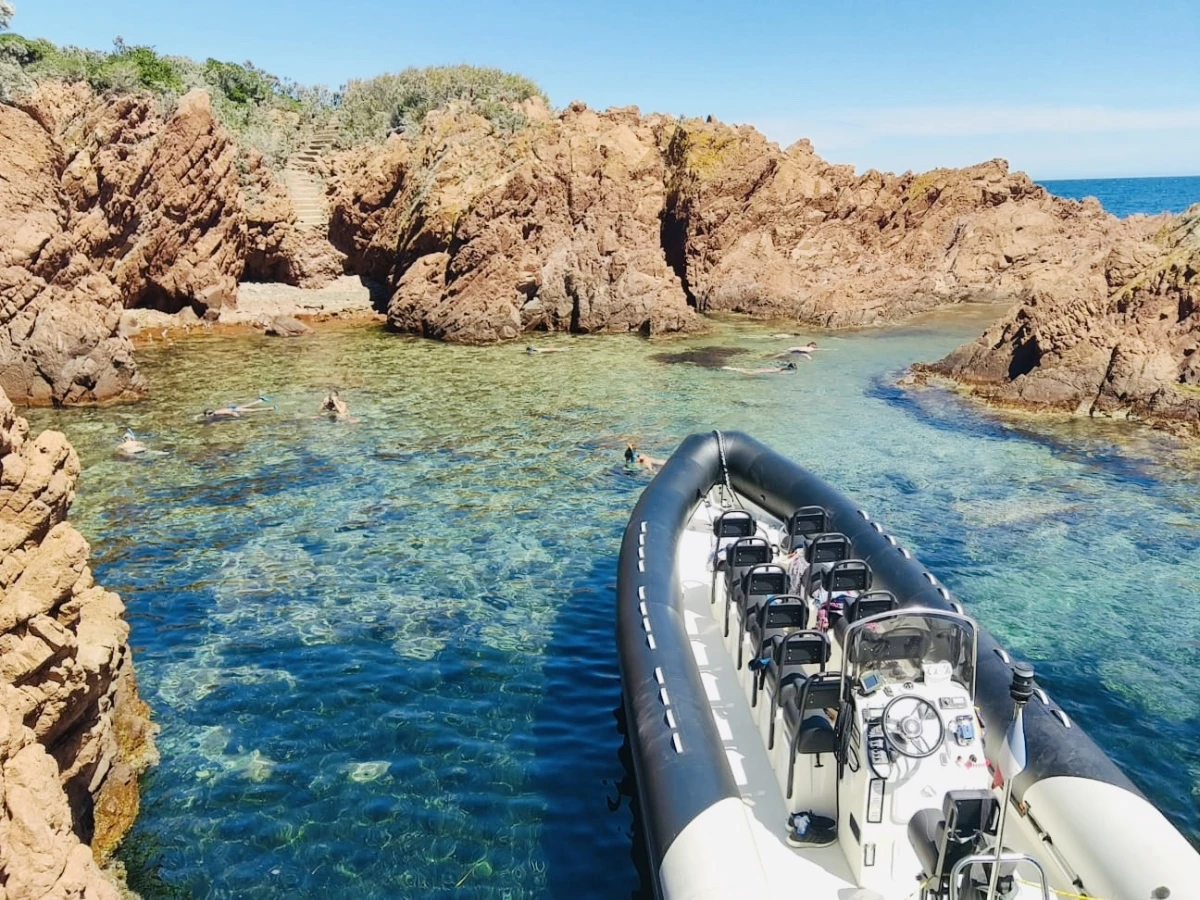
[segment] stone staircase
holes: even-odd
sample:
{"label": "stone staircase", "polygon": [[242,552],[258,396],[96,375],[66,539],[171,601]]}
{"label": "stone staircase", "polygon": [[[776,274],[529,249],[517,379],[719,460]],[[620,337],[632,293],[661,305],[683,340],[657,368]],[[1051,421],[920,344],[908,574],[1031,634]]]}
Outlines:
{"label": "stone staircase", "polygon": [[336,123],[323,126],[317,130],[309,143],[292,154],[283,173],[284,182],[294,206],[298,226],[322,231],[328,227],[329,214],[324,181],[310,170],[321,158],[331,152],[338,134]]}

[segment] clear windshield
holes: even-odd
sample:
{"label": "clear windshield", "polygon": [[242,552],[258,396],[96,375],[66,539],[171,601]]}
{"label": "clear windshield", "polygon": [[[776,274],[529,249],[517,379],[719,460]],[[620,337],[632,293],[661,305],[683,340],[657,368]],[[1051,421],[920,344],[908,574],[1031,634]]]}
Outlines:
{"label": "clear windshield", "polygon": [[949,665],[949,677],[965,687],[974,699],[976,656],[976,625],[969,619],[951,612],[898,610],[881,618],[854,624],[847,634],[845,664],[846,676],[852,683],[868,672],[878,673],[887,683],[923,681],[927,672],[943,671]]}

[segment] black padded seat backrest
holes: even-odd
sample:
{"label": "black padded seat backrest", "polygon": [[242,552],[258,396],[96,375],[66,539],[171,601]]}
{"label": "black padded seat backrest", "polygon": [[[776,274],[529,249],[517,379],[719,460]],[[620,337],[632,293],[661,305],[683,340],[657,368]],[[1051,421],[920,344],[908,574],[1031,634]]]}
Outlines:
{"label": "black padded seat backrest", "polygon": [[756,532],[757,525],[752,515],[744,510],[733,510],[724,512],[717,517],[713,524],[713,532],[718,539],[727,538],[740,538],[753,536]]}
{"label": "black padded seat backrest", "polygon": [[999,802],[992,791],[985,789],[950,791],[944,796],[941,816],[936,809],[920,809],[910,820],[907,828],[909,839],[926,875],[943,887],[955,863],[978,850],[983,844],[982,835],[995,833],[999,814]]}
{"label": "black padded seat backrest", "polygon": [[781,541],[781,548],[785,551],[792,551],[804,545],[812,537],[825,532],[826,528],[827,516],[825,509],[819,506],[805,506],[797,509],[786,519],[784,527],[784,535]]}
{"label": "black padded seat backrest", "polygon": [[861,560],[844,560],[834,564],[823,573],[822,581],[824,590],[831,595],[842,593],[862,593],[870,590],[872,579],[872,574],[868,564]]}
{"label": "black padded seat backrest", "polygon": [[870,591],[853,599],[846,605],[842,616],[837,619],[834,626],[835,636],[840,644],[844,643],[844,635],[850,624],[864,618],[897,609],[898,602],[894,595],[887,591]]}
{"label": "black padded seat backrest", "polygon": [[858,596],[847,605],[844,615],[845,620],[849,623],[896,609],[898,605],[897,599],[890,591],[869,591]]}
{"label": "black padded seat backrest", "polygon": [[790,594],[776,595],[767,603],[759,607],[757,619],[757,630],[766,637],[788,630],[801,630],[807,628],[809,613],[808,607],[798,595]]}
{"label": "black padded seat backrest", "polygon": [[737,568],[738,573],[729,579],[728,587],[735,583],[740,576],[740,572],[751,566],[769,562],[774,554],[769,541],[762,537],[746,537],[726,540],[724,545],[717,548],[715,567],[717,571],[724,571],[728,573]]}
{"label": "black padded seat backrest", "polygon": [[788,593],[788,577],[786,571],[780,566],[774,564],[756,565],[745,571],[735,592],[738,605],[748,616],[747,621],[753,620],[757,614],[757,608],[764,603],[772,596]]}
{"label": "black padded seat backrest", "polygon": [[743,569],[771,562],[772,553],[771,546],[765,538],[753,537],[739,539],[729,546],[726,552],[726,559],[729,567]]}
{"label": "black padded seat backrest", "polygon": [[839,533],[824,533],[812,537],[805,549],[805,560],[811,566],[836,562],[850,558],[851,550],[851,544],[849,538]]}
{"label": "black padded seat backrest", "polygon": [[785,635],[777,651],[777,660],[780,667],[786,671],[790,667],[805,665],[818,665],[822,671],[830,656],[831,650],[827,635],[816,631],[800,631]]}

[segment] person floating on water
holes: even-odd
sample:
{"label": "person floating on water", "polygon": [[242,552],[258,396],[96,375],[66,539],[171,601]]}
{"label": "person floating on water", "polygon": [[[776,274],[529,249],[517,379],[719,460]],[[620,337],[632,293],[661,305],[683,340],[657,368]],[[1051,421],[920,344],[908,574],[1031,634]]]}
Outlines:
{"label": "person floating on water", "polygon": [[266,397],[260,397],[256,400],[247,404],[237,404],[215,409],[206,409],[203,414],[203,418],[206,423],[211,423],[239,419],[248,413],[272,411],[278,408],[270,404]]}
{"label": "person floating on water", "polygon": [[633,443],[629,443],[626,447],[624,455],[626,464],[643,466],[653,472],[665,464],[665,460],[648,456],[637,451],[637,445]]}
{"label": "person floating on water", "polygon": [[779,358],[792,355],[798,355],[810,360],[814,352],[819,349],[815,341],[810,341],[807,345],[787,348],[788,349],[780,353],[776,354],[774,358]]}
{"label": "person floating on water", "polygon": [[550,353],[567,352],[572,348],[560,347],[537,348],[529,344],[525,349],[528,354],[539,354]]}
{"label": "person floating on water", "polygon": [[789,361],[781,366],[771,366],[752,369],[730,366],[723,366],[721,370],[736,372],[741,374],[754,375],[783,374],[796,371],[797,367],[794,361]]}
{"label": "person floating on water", "polygon": [[330,418],[336,421],[346,420],[349,416],[348,404],[341,399],[337,390],[330,390],[322,402],[320,408],[321,413],[328,414]]}
{"label": "person floating on water", "polygon": [[137,439],[131,429],[126,429],[121,441],[116,448],[116,452],[120,455],[127,458],[133,458],[141,456],[158,456],[165,455],[164,451],[153,451],[142,441]]}

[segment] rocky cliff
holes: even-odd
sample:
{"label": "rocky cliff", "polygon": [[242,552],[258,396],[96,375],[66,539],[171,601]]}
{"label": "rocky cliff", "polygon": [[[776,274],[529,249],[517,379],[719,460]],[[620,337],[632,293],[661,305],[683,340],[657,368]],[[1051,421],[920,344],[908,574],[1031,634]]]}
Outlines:
{"label": "rocky cliff", "polygon": [[1200,205],[1177,218],[1141,220],[1137,232],[1112,248],[1097,265],[1085,267],[1072,279],[1033,288],[1026,300],[976,340],[923,370],[964,382],[986,399],[1025,407],[1055,409],[1096,416],[1135,417],[1180,431],[1200,434],[1200,240]]}
{"label": "rocky cliff", "polygon": [[487,120],[462,107],[428,116],[416,141],[394,136],[382,149],[357,152],[336,162],[333,179],[335,197],[331,237],[351,258],[355,271],[391,285],[388,323],[395,329],[451,340],[477,342],[513,339],[526,330],[648,333],[694,329],[698,323],[678,278],[663,254],[660,236],[666,174],[660,143],[666,119],[641,116],[634,110],[613,110],[601,115],[578,104],[553,119],[536,104],[527,104],[532,125],[513,135],[501,133]]}
{"label": "rocky cliff", "polygon": [[84,85],[45,84],[13,106],[0,105],[0,384],[18,403],[65,404],[136,398],[146,392],[127,340],[117,334],[122,309],[142,306],[172,313],[188,306],[200,315],[233,303],[238,282],[247,274],[301,280],[305,274],[290,259],[306,252],[298,246],[293,212],[260,159],[241,154],[215,119],[207,93],[191,92],[168,113],[150,98],[133,95],[97,97]]}
{"label": "rocky cliff", "polygon": [[48,431],[33,439],[5,394],[0,390],[0,897],[10,900],[50,897],[118,898],[118,891],[99,866],[131,825],[138,809],[137,776],[154,761],[153,729],[144,703],[139,699],[121,598],[95,584],[87,563],[90,547],[66,519],[80,469],[77,456],[62,434]]}
{"label": "rocky cliff", "polygon": [[1142,227],[1110,217],[1095,204],[1056,199],[999,160],[966,169],[892,175],[827,164],[805,140],[783,151],[752,128],[639,114],[634,108],[597,113],[577,103],[558,116],[532,115],[533,125],[516,135],[504,134],[460,107],[428,117],[422,133],[342,157],[333,164],[334,217],[332,236],[358,271],[389,284],[392,294],[389,318],[393,328],[454,340],[485,341],[515,337],[523,329],[679,331],[698,324],[688,308],[794,319],[829,327],[879,323],[952,301],[1021,297],[1038,284],[1049,288],[1096,271],[1112,248]]}
{"label": "rocky cliff", "polygon": [[[139,96],[94,97],[85,87],[46,84],[16,107],[0,107],[0,374],[0,383],[17,402],[72,403],[140,396],[146,389],[117,325],[124,307],[212,313],[233,303],[239,280],[318,285],[344,269],[384,285],[391,328],[464,343],[509,340],[531,330],[657,333],[702,328],[700,313],[725,310],[833,327],[881,323],[941,304],[975,299],[1049,302],[1089,295],[1148,262],[1170,238],[1155,235],[1162,223],[1114,219],[1095,203],[1058,200],[999,160],[964,169],[893,175],[828,164],[804,141],[782,150],[753,129],[614,109],[600,114],[579,103],[554,116],[536,100],[524,104],[528,126],[511,133],[460,104],[429,114],[418,131],[322,161],[332,212],[328,235],[300,227],[289,195],[258,155],[236,149],[200,91],[187,95],[168,114]],[[1170,288],[1160,279],[1139,290],[1144,298]]]}

